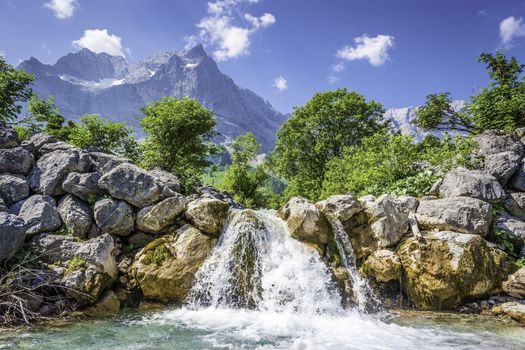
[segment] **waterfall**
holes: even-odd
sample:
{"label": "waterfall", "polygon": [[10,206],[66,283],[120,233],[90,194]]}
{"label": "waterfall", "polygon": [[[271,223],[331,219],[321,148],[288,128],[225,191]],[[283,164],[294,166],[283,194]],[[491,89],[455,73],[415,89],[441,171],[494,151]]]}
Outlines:
{"label": "waterfall", "polygon": [[336,244],[341,258],[342,263],[348,273],[358,311],[378,311],[382,309],[382,305],[365,278],[361,277],[357,269],[356,257],[352,246],[347,234],[345,231],[343,226],[339,220],[334,218],[330,218],[330,223],[334,231]]}
{"label": "waterfall", "polygon": [[280,312],[317,315],[341,314],[341,298],[327,268],[317,251],[290,237],[285,223],[277,217],[273,211],[259,211],[245,210],[231,213],[216,247],[196,275],[196,281],[187,300],[188,308],[199,309],[206,307],[221,308],[246,308],[269,312]]}

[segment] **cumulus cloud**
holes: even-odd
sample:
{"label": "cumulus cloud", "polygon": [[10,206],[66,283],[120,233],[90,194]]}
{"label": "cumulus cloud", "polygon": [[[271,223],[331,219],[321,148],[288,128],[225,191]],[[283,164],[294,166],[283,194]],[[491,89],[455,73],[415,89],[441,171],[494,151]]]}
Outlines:
{"label": "cumulus cloud", "polygon": [[284,77],[280,76],[274,79],[274,81],[273,87],[274,87],[280,92],[282,92],[288,89],[288,83],[286,79]]}
{"label": "cumulus cloud", "polygon": [[85,30],[83,35],[80,39],[73,41],[73,45],[78,48],[86,48],[96,53],[104,52],[110,55],[116,56],[120,56],[125,57],[124,51],[129,53],[129,49],[124,48],[122,44],[122,38],[112,34],[108,33],[107,29],[91,29],[89,30]]}
{"label": "cumulus cloud", "polygon": [[46,2],[44,6],[52,10],[57,18],[62,19],[69,18],[73,16],[75,11],[78,6],[77,0],[50,0],[52,1]]}
{"label": "cumulus cloud", "polygon": [[503,45],[508,46],[510,45],[512,41],[516,38],[525,37],[525,25],[523,22],[523,18],[515,18],[514,16],[510,16],[500,22],[499,29],[499,34]]}
{"label": "cumulus cloud", "polygon": [[[251,4],[256,3],[260,0],[218,0],[208,3],[208,15],[201,19],[197,26],[200,30],[198,37],[199,40],[215,45],[216,48],[213,54],[217,60],[222,61],[242,56],[249,54],[249,50],[251,43],[251,39],[256,32],[272,25],[276,22],[275,16],[269,13],[266,13],[259,17],[246,13],[240,15],[234,9],[242,3]],[[186,38],[186,42],[194,44],[197,40],[197,36],[193,35]]]}
{"label": "cumulus cloud", "polygon": [[394,37],[387,35],[378,35],[374,37],[371,37],[366,34],[363,35],[354,39],[355,46],[345,46],[337,52],[337,57],[348,61],[359,60],[366,60],[373,66],[382,66],[389,58],[389,50],[394,46]]}

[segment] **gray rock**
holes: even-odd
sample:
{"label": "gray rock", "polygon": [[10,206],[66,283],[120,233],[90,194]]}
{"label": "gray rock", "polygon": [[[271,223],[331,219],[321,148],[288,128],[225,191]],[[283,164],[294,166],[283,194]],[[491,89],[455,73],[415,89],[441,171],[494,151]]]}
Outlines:
{"label": "gray rock", "polygon": [[351,218],[354,215],[364,209],[359,201],[354,197],[350,195],[334,195],[329,197],[325,200],[318,202],[315,205],[321,212],[327,216],[340,220],[341,222],[345,222]]}
{"label": "gray rock", "polygon": [[86,237],[91,230],[93,225],[93,213],[90,206],[74,195],[69,194],[60,200],[58,207],[58,211],[68,231],[73,235],[79,237]]}
{"label": "gray rock", "polygon": [[29,187],[25,179],[22,175],[13,175],[4,173],[0,175],[0,198],[4,200],[5,205],[9,206],[13,203],[24,199],[29,196]]}
{"label": "gray rock", "polygon": [[521,192],[514,192],[509,194],[508,194],[503,204],[506,211],[515,216],[521,219],[525,220],[525,193]]}
{"label": "gray rock", "polygon": [[33,237],[32,242],[36,252],[40,259],[45,262],[51,264],[55,264],[64,263],[74,258],[77,252],[83,243],[76,238],[71,236],[61,235],[56,235],[47,233],[43,233]]}
{"label": "gray rock", "polygon": [[495,130],[488,130],[483,133],[477,136],[476,140],[478,147],[477,154],[484,157],[491,155],[503,152],[513,152],[517,154],[522,157],[524,152],[523,145],[518,138],[511,134],[507,134],[501,131]]}
{"label": "gray rock", "polygon": [[77,150],[72,150],[68,151],[56,151],[42,156],[37,162],[27,177],[29,185],[33,191],[42,194],[57,196],[65,193],[62,188],[62,184],[67,177],[72,172],[85,172],[89,170],[90,166],[90,161],[88,156],[85,152]]}
{"label": "gray rock", "polygon": [[20,212],[22,206],[25,201],[26,200],[21,200],[17,202],[16,202],[9,207],[9,211],[8,212],[13,215],[17,215],[18,216]]}
{"label": "gray rock", "polygon": [[17,148],[5,149],[0,149],[0,173],[4,173],[19,174],[26,175],[31,169],[34,163],[34,158],[32,154],[28,151],[21,147],[15,147]]}
{"label": "gray rock", "polygon": [[135,215],[132,207],[124,201],[112,199],[103,199],[96,202],[94,206],[94,216],[97,225],[103,233],[116,234],[114,235],[127,236],[134,230]]}
{"label": "gray rock", "polygon": [[100,174],[96,172],[80,174],[82,173],[72,172],[67,177],[62,184],[62,188],[65,192],[73,194],[79,197],[90,204],[100,196],[104,194],[104,191],[98,186],[98,182],[101,176]]}
{"label": "gray rock", "polygon": [[481,200],[467,197],[455,197],[425,201],[421,201],[417,210],[416,217],[419,224],[424,230],[454,231],[462,233],[477,234],[484,237],[488,234],[491,224],[493,218],[491,205]]}
{"label": "gray rock", "polygon": [[0,212],[0,261],[11,258],[19,251],[23,244],[26,237],[25,223],[22,218],[4,212]]}
{"label": "gray rock", "polygon": [[101,152],[90,152],[89,154],[94,170],[95,171],[101,174],[105,174],[114,169],[121,164],[126,163],[130,164],[131,162],[130,160],[122,157]]}
{"label": "gray rock", "polygon": [[503,290],[508,293],[514,293],[519,295],[525,298],[525,267],[521,267],[518,271],[511,275],[509,277],[503,284]]}
{"label": "gray rock", "polygon": [[0,197],[0,212],[6,212],[6,214],[9,210],[4,201]]}
{"label": "gray rock", "polygon": [[476,198],[490,202],[496,202],[505,198],[505,194],[501,186],[494,176],[475,170],[468,170],[462,167],[451,170],[446,174],[440,187],[440,195],[443,197],[452,197],[463,196]]}
{"label": "gray rock", "polygon": [[98,183],[99,187],[106,190],[115,198],[124,200],[136,207],[141,208],[151,205],[165,198],[170,197],[176,194],[153,176],[136,166],[131,164],[123,163],[101,177]]}
{"label": "gray rock", "polygon": [[39,151],[41,147],[47,144],[52,143],[58,142],[58,140],[51,135],[46,133],[38,133],[34,135],[29,139],[29,143],[33,145],[35,147],[36,151]]}
{"label": "gray rock", "polygon": [[75,147],[67,143],[62,141],[58,141],[58,142],[51,143],[47,143],[41,146],[38,150],[39,157],[40,156],[53,152],[58,151],[66,151],[75,149]]}
{"label": "gray rock", "polygon": [[399,203],[399,207],[403,210],[407,212],[416,212],[420,202],[419,201],[416,197],[411,196],[407,195],[402,195],[396,198]]}
{"label": "gray rock", "polygon": [[521,156],[513,152],[509,151],[495,154],[488,155],[485,159],[485,172],[495,177],[499,181],[502,186],[505,186],[516,172],[520,164]]}
{"label": "gray rock", "polygon": [[149,235],[143,232],[139,232],[132,234],[128,239],[129,244],[133,245],[134,248],[142,248],[144,247],[155,239],[152,235]]}
{"label": "gray rock", "polygon": [[511,179],[509,183],[509,187],[519,191],[525,191],[525,160],[522,160],[519,164],[518,168],[512,179]]}
{"label": "gray rock", "polygon": [[186,201],[182,195],[176,195],[176,196],[165,199],[154,205],[143,208],[137,214],[136,225],[139,230],[149,233],[157,233],[168,226],[173,224],[175,220],[185,209]]}
{"label": "gray rock", "polygon": [[53,232],[57,230],[61,227],[61,219],[56,206],[56,202],[54,198],[46,195],[33,195],[24,201],[20,209],[19,216],[24,220],[27,231],[27,235],[31,236],[43,232]]}
{"label": "gray rock", "polygon": [[180,181],[178,177],[173,174],[156,167],[156,168],[149,170],[148,173],[155,177],[158,181],[171,190],[175,192],[180,193]]}
{"label": "gray rock", "polygon": [[16,132],[13,128],[3,125],[0,124],[0,149],[13,148],[18,146],[19,144],[19,140],[18,136]]}
{"label": "gray rock", "polygon": [[523,247],[525,238],[525,222],[517,217],[516,217],[504,212],[497,216],[494,221],[494,231],[501,231],[506,232],[509,236],[513,238],[513,242],[515,247],[518,251]]}
{"label": "gray rock", "polygon": [[217,199],[205,198],[202,198],[189,202],[186,208],[186,217],[199,229],[205,233],[214,237],[218,237],[220,233],[225,220],[228,214],[229,208],[227,203]]}

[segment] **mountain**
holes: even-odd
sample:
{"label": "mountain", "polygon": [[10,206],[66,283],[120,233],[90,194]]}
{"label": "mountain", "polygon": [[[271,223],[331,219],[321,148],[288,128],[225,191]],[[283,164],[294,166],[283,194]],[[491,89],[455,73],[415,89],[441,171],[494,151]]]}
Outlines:
{"label": "mountain", "polygon": [[231,78],[222,74],[214,60],[208,56],[200,44],[191,49],[180,52],[162,52],[134,64],[129,63],[123,58],[102,53],[98,54],[86,49],[62,57],[53,65],[44,64],[33,57],[21,63],[18,68],[33,74],[37,77],[32,90],[42,97],[54,96],[56,104],[62,114],[74,120],[85,114],[99,114],[117,121],[125,121],[136,126],[141,113],[140,109],[148,103],[166,96],[195,98],[216,114],[218,136],[217,141],[226,142],[239,135],[251,130],[262,145],[262,151],[266,152],[272,149],[275,143],[277,129],[286,118],[269,103],[251,91],[237,86]]}
{"label": "mountain", "polygon": [[[437,131],[427,132],[419,130],[414,123],[416,113],[419,107],[411,107],[387,109],[383,117],[387,120],[390,120],[394,129],[399,130],[401,133],[414,136],[417,141],[422,141],[426,135],[434,135],[442,139],[446,131]],[[465,101],[457,100],[452,102],[452,108],[457,111],[459,111],[465,107]],[[449,134],[453,135],[458,134],[458,131],[448,131]]]}

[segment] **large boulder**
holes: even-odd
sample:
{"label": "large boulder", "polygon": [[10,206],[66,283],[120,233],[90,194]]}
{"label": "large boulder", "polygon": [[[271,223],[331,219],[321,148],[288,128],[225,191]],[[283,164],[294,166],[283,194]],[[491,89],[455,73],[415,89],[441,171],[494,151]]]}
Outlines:
{"label": "large boulder", "polygon": [[216,237],[220,235],[223,225],[228,215],[229,207],[227,203],[217,199],[205,198],[200,198],[187,204],[185,215],[196,227],[206,234]]}
{"label": "large boulder", "polygon": [[114,169],[121,164],[125,163],[130,164],[131,162],[129,159],[106,153],[100,152],[90,152],[89,155],[95,172],[97,172],[101,174],[105,174],[109,172]]}
{"label": "large boulder", "polygon": [[493,218],[491,205],[481,200],[467,197],[454,197],[434,200],[422,200],[417,210],[416,217],[419,225],[426,230],[451,231],[474,234],[478,234],[485,237],[489,232],[491,224]]}
{"label": "large boulder", "polygon": [[18,146],[19,144],[19,140],[18,135],[14,129],[5,125],[0,124],[0,149],[13,148]]}
{"label": "large boulder", "polygon": [[507,280],[503,284],[503,290],[508,293],[512,293],[520,295],[521,297],[525,298],[525,267],[522,267],[516,272],[509,276]]}
{"label": "large boulder", "polygon": [[384,283],[399,280],[401,276],[402,267],[400,259],[395,252],[385,249],[381,249],[372,253],[365,261],[361,267],[361,272],[366,276],[374,279],[378,282]]}
{"label": "large boulder", "polygon": [[186,225],[176,231],[157,239],[150,243],[137,254],[131,269],[131,273],[141,289],[143,294],[146,298],[155,300],[183,302],[193,284],[195,275],[211,251],[216,241],[190,225]]}
{"label": "large boulder", "polygon": [[175,192],[180,193],[181,189],[180,188],[180,181],[179,179],[176,175],[172,174],[157,167],[148,171],[148,173],[154,177],[167,188]]}
{"label": "large boulder", "polygon": [[505,194],[502,187],[495,177],[477,170],[468,170],[462,167],[451,170],[446,174],[440,187],[439,192],[441,197],[452,197],[463,196],[475,198],[490,202],[496,202],[505,198]]}
{"label": "large boulder", "polygon": [[56,142],[44,144],[43,146],[39,148],[38,153],[40,157],[46,154],[57,151],[66,151],[73,150],[75,147],[68,143],[61,141]]}
{"label": "large boulder", "polygon": [[67,177],[72,172],[85,172],[89,170],[91,164],[89,158],[85,152],[78,150],[71,150],[69,151],[57,151],[46,154],[39,159],[27,177],[29,185],[33,191],[42,194],[55,196],[60,195],[65,193],[62,188],[62,184]]}
{"label": "large boulder", "polygon": [[136,224],[138,230],[150,233],[157,233],[170,225],[172,225],[177,217],[184,211],[186,203],[185,198],[181,195],[177,195],[163,200],[157,204],[143,208],[137,213]]}
{"label": "large boulder", "polygon": [[98,183],[99,187],[106,190],[115,198],[124,200],[134,206],[140,208],[148,206],[168,197],[175,195],[177,193],[170,189],[162,182],[147,172],[134,165],[126,163],[123,163],[101,177]]}
{"label": "large boulder", "polygon": [[525,159],[519,163],[519,166],[512,179],[511,179],[508,186],[518,191],[525,191]]}
{"label": "large boulder", "polygon": [[9,212],[9,210],[7,206],[2,198],[0,198],[0,212]]}
{"label": "large boulder", "polygon": [[98,182],[101,176],[98,172],[83,173],[71,172],[66,178],[62,184],[62,188],[65,192],[70,193],[77,196],[90,204],[100,196],[104,194],[104,191],[98,186]]}
{"label": "large boulder", "polygon": [[525,325],[525,304],[517,302],[507,302],[500,305],[495,306],[492,310],[496,315],[502,315],[500,314],[506,315],[519,322]]}
{"label": "large boulder", "polygon": [[519,192],[513,192],[508,194],[503,203],[505,210],[511,214],[525,221],[525,193]]}
{"label": "large boulder", "polygon": [[287,204],[278,211],[277,215],[286,222],[290,235],[297,240],[314,245],[322,249],[324,245],[328,243],[333,237],[333,231],[329,222],[325,215],[305,198],[298,197],[294,197],[289,200]]}
{"label": "large boulder", "polygon": [[501,282],[514,270],[513,261],[502,251],[489,244],[478,235],[468,234],[446,231],[428,232],[424,234],[424,242],[419,241],[415,238],[410,238],[398,248],[397,253],[400,258],[404,271],[405,280],[403,286],[410,298],[417,308],[426,309],[451,309],[457,307],[463,300],[479,298],[501,291]]}
{"label": "large boulder", "polygon": [[30,138],[28,142],[29,144],[33,145],[33,146],[37,152],[39,152],[40,148],[47,144],[55,143],[59,141],[56,138],[49,134],[45,133],[37,133]]}
{"label": "large boulder", "polygon": [[9,174],[4,173],[0,175],[0,198],[4,200],[5,205],[9,206],[13,203],[24,199],[29,196],[29,187],[25,179],[22,175]]}
{"label": "large boulder", "polygon": [[0,149],[0,173],[7,173],[16,174],[27,175],[31,169],[34,163],[34,159],[33,154],[21,147],[15,147],[17,148],[5,149]]}
{"label": "large boulder", "polygon": [[124,201],[107,198],[97,201],[94,206],[94,215],[96,223],[102,232],[116,235],[125,236],[129,235],[134,230],[135,214],[132,207]]}
{"label": "large boulder", "polygon": [[357,213],[364,209],[359,201],[354,197],[350,195],[333,195],[322,201],[316,203],[315,205],[321,212],[327,216],[338,220],[342,222],[345,222],[349,220]]}
{"label": "large boulder", "polygon": [[499,181],[502,186],[506,186],[507,184],[518,169],[520,164],[521,156],[511,151],[488,155],[485,159],[485,164],[484,166],[485,172],[495,177]]}
{"label": "large boulder", "polygon": [[86,237],[93,228],[93,213],[90,206],[74,195],[69,194],[60,200],[58,207],[58,211],[69,233],[78,237]]}
{"label": "large boulder", "polygon": [[505,152],[512,152],[520,156],[523,156],[524,150],[523,145],[519,139],[515,135],[511,134],[507,134],[501,131],[495,130],[488,130],[481,134],[476,137],[477,149],[477,154],[484,157],[495,154]]}
{"label": "large boulder", "polygon": [[11,258],[19,251],[23,244],[26,237],[25,224],[23,219],[5,212],[0,212],[0,261]]}
{"label": "large boulder", "polygon": [[61,227],[62,222],[56,206],[56,202],[54,198],[46,195],[33,195],[23,202],[18,215],[24,220],[27,232],[27,235],[31,236],[43,232],[53,232],[57,230]]}
{"label": "large boulder", "polygon": [[525,238],[525,222],[518,218],[505,212],[503,212],[496,216],[495,221],[494,219],[493,229],[496,236],[500,235],[503,232],[511,238],[515,247],[518,252],[523,247]]}

